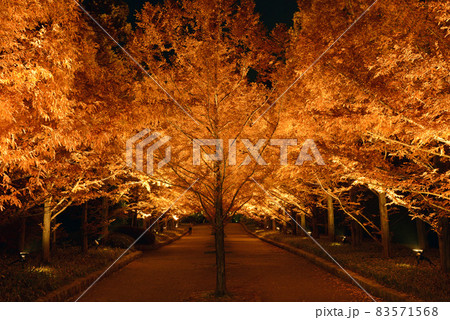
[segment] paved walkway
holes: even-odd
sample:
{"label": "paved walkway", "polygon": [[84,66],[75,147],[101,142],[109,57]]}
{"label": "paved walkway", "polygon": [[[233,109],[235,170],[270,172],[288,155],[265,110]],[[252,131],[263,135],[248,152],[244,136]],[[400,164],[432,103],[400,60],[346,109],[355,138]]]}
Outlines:
{"label": "paved walkway", "polygon": [[[360,289],[324,271],[302,258],[248,235],[239,224],[229,224],[226,229],[227,287],[237,300],[252,301],[371,301]],[[99,281],[81,300],[86,301],[204,301],[206,296],[215,289],[215,265],[214,242],[210,226],[198,226],[193,228],[193,235],[188,235],[166,247],[144,254],[143,258],[136,260],[121,270]]]}

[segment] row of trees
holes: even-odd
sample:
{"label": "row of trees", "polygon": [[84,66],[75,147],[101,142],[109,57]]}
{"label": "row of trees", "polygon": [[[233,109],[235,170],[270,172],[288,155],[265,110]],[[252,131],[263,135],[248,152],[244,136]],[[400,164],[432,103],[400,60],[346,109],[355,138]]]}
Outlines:
{"label": "row of trees", "polygon": [[[389,209],[398,206],[406,208],[421,230],[424,222],[439,234],[442,270],[450,271],[449,204],[450,135],[449,126],[449,69],[448,60],[450,47],[448,42],[449,4],[441,1],[392,1],[375,5],[306,75],[278,102],[288,118],[296,119],[296,126],[280,126],[284,135],[314,138],[327,162],[327,167],[297,168],[279,167],[277,180],[272,183],[271,193],[287,206],[312,216],[323,198],[327,198],[330,225],[333,225],[333,204],[373,238],[381,240],[386,258],[390,255]],[[280,70],[278,81],[284,89],[313,62],[371,3],[365,1],[304,1],[299,3],[300,11],[294,16],[294,25],[290,32],[286,68]],[[379,199],[378,217],[374,220],[364,214],[360,189],[374,191]],[[324,20],[323,15],[334,18]]]}
{"label": "row of trees", "polygon": [[[44,259],[49,260],[49,237],[52,221],[68,207],[101,198],[113,204],[123,200],[128,204],[124,210],[140,210],[153,216],[190,186],[190,193],[176,203],[182,212],[203,211],[215,230],[218,295],[226,294],[224,238],[224,225],[238,212],[280,218],[273,200],[290,210],[312,216],[322,199],[326,196],[331,224],[334,206],[375,239],[382,239],[385,255],[389,255],[388,206],[393,205],[407,207],[413,219],[427,223],[440,235],[443,270],[450,269],[448,220],[450,152],[448,53],[449,4],[444,1],[397,0],[379,3],[339,39],[345,29],[364,12],[371,3],[360,0],[301,0],[291,28],[281,25],[268,32],[262,24],[251,0],[232,1],[228,0],[167,1],[156,5],[146,3],[138,16],[135,30],[127,23],[128,9],[121,1],[87,1],[83,5],[117,42],[111,41],[73,1],[50,1],[19,0],[1,6],[0,86],[1,218],[27,216],[38,209],[42,215]],[[125,140],[145,128],[171,136],[172,161],[150,177],[125,166]],[[379,222],[365,216],[357,190],[362,187],[379,194]],[[327,165],[319,167],[311,156],[302,166],[293,165],[306,139],[314,139]],[[219,139],[225,142],[214,162],[204,155],[219,151],[204,141],[200,166],[192,164],[192,139]],[[282,147],[269,141],[280,138],[298,139],[298,144],[289,146],[288,165],[280,165],[279,156]],[[317,61],[318,57],[339,38],[338,42]],[[256,185],[255,181],[269,193],[270,197]],[[259,161],[260,153],[267,163]],[[157,157],[165,157],[163,149]]]}
{"label": "row of trees", "polygon": [[[56,225],[56,218],[70,206],[83,205],[88,210],[87,203],[92,200],[102,199],[103,210],[97,210],[102,216],[101,223],[105,234],[109,220],[107,208],[119,202],[126,204],[119,212],[134,212],[138,210],[156,215],[161,209],[156,204],[166,205],[173,192],[156,181],[151,181],[143,174],[126,167],[124,158],[125,142],[133,133],[143,113],[134,106],[135,94],[132,89],[138,76],[135,69],[122,54],[116,44],[109,41],[95,28],[95,24],[83,13],[74,1],[27,1],[1,3],[0,56],[0,99],[1,103],[0,114],[0,169],[1,173],[0,196],[0,221],[41,215],[43,257],[45,262],[50,260],[50,236]],[[85,4],[101,24],[108,28],[115,38],[125,42],[131,35],[131,25],[126,22],[129,9],[118,1],[92,1]]]}

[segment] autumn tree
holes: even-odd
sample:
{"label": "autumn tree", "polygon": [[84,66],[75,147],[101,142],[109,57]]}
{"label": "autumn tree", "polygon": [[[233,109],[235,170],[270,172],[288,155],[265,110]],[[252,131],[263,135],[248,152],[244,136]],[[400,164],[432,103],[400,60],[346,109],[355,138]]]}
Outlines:
{"label": "autumn tree", "polygon": [[[43,239],[44,261],[49,259],[50,233],[52,221],[70,205],[83,203],[101,194],[100,189],[105,183],[124,171],[123,149],[119,147],[127,136],[127,120],[130,115],[126,76],[127,69],[123,61],[112,54],[113,49],[106,47],[103,55],[97,44],[99,41],[86,16],[74,2],[33,1],[25,3],[17,1],[2,5],[2,54],[0,58],[0,69],[2,73],[1,148],[2,191],[0,201],[2,207],[7,206],[25,214],[27,207],[43,206]],[[115,68],[114,76],[107,68]]]}
{"label": "autumn tree", "polygon": [[[172,161],[158,174],[172,185],[184,188],[191,187],[207,218],[214,228],[217,270],[216,295],[226,294],[225,271],[224,226],[237,211],[252,198],[251,177],[264,176],[263,170],[256,174],[257,161],[262,163],[257,154],[265,148],[278,122],[276,113],[271,113],[272,119],[264,120],[256,130],[250,127],[252,117],[270,94],[270,89],[263,82],[267,79],[266,70],[274,58],[258,17],[254,12],[254,3],[250,1],[165,1],[163,5],[146,4],[138,16],[138,28],[131,50],[148,72],[137,84],[137,101],[143,113],[140,126],[158,124],[157,130],[172,137]],[[257,73],[256,77],[249,77],[250,69]],[[218,142],[217,148],[212,141],[208,138]],[[257,144],[259,138],[266,140]]]}

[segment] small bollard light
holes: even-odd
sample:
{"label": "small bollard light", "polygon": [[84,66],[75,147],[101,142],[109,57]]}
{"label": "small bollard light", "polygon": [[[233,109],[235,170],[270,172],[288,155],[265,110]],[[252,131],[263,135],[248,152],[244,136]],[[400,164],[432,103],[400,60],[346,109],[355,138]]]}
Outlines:
{"label": "small bollard light", "polygon": [[20,260],[23,262],[27,261],[26,260],[26,258],[29,254],[29,252],[23,251],[24,252],[20,252]]}
{"label": "small bollard light", "polygon": [[422,259],[423,261],[423,249],[413,249],[413,250],[415,253],[417,264],[419,264]]}
{"label": "small bollard light", "polygon": [[434,263],[427,257],[423,254],[424,249],[417,249],[417,248],[412,250],[415,252],[416,256],[417,265],[419,265],[421,261],[427,261],[429,264],[434,266]]}

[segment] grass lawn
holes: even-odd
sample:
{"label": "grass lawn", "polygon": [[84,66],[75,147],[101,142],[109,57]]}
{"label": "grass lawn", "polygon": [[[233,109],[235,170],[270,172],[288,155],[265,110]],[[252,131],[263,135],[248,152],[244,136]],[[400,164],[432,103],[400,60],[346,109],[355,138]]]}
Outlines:
{"label": "grass lawn", "polygon": [[[319,243],[345,268],[355,272],[368,278],[372,278],[379,283],[391,288],[413,295],[425,301],[450,301],[450,276],[442,273],[439,268],[438,254],[437,250],[430,250],[426,252],[426,256],[431,259],[435,266],[430,265],[427,261],[422,261],[418,266],[417,264],[414,253],[410,248],[398,245],[393,246],[393,257],[389,259],[382,258],[381,250],[380,246],[374,243],[367,242],[358,247],[352,247],[350,244],[337,242],[332,243],[326,239],[318,239]],[[303,250],[324,258],[330,260],[322,250],[309,238],[282,234],[276,231],[253,230],[259,235],[272,240],[284,243]]]}
{"label": "grass lawn", "polygon": [[97,249],[93,248],[85,255],[82,254],[79,247],[67,247],[65,248],[57,248],[52,251],[52,257],[50,265],[41,265],[39,261],[39,257],[29,257],[24,263],[20,262],[10,264],[16,260],[10,257],[3,257],[0,260],[0,301],[34,301],[56,289],[100,269],[104,268],[114,261],[125,249],[116,248],[102,247]]}
{"label": "grass lawn", "polygon": [[[39,255],[27,257],[26,262],[17,261],[18,257],[4,256],[0,257],[0,301],[34,301],[59,288],[91,273],[105,268],[122,254],[125,249],[107,247],[91,248],[87,254],[82,254],[79,247],[68,247],[64,248],[55,248],[52,252],[52,257],[50,265],[41,265]],[[187,229],[183,228],[179,228],[175,230],[168,230],[163,233],[156,235],[156,243],[165,242],[182,234]]]}

